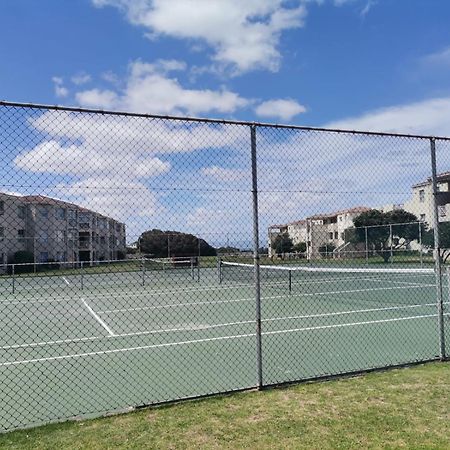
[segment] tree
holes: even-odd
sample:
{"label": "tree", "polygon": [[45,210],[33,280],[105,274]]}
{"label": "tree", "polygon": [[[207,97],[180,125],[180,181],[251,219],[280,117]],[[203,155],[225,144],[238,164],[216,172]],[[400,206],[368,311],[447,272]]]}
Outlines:
{"label": "tree", "polygon": [[141,252],[157,257],[209,256],[216,256],[216,250],[204,240],[193,235],[176,231],[164,231],[156,229],[152,229],[141,234],[139,241]]}
{"label": "tree", "polygon": [[288,233],[280,233],[275,236],[272,241],[272,249],[278,254],[286,253],[290,253],[292,251],[293,245],[292,239],[290,237]]}
{"label": "tree", "polygon": [[366,242],[367,237],[368,247],[383,258],[384,262],[388,262],[391,255],[390,251],[391,247],[396,250],[407,247],[411,241],[419,239],[419,225],[421,228],[421,232],[424,233],[424,224],[417,225],[418,220],[415,215],[404,210],[399,209],[384,213],[378,210],[372,210],[364,212],[354,219],[355,230],[352,230],[350,241],[355,243]]}
{"label": "tree", "polygon": [[296,244],[292,247],[292,249],[293,251],[301,253],[305,253],[307,251],[307,247],[306,242],[301,242]]}

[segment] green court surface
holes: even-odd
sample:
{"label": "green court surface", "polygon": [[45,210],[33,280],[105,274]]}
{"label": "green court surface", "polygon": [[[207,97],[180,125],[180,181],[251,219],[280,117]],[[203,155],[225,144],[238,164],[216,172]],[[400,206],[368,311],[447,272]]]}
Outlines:
{"label": "green court surface", "polygon": [[[252,272],[224,271],[221,284],[215,267],[195,270],[184,268],[175,270],[80,273],[2,276],[0,282],[0,429],[5,430],[79,416],[88,417],[138,406],[252,387],[257,384],[255,297]],[[262,355],[263,381],[266,385],[431,359],[439,357],[439,338],[436,302],[436,282],[434,273],[343,273],[301,272],[291,274],[291,291],[286,273],[270,276],[261,271]],[[446,338],[450,338],[447,299],[445,305]]]}

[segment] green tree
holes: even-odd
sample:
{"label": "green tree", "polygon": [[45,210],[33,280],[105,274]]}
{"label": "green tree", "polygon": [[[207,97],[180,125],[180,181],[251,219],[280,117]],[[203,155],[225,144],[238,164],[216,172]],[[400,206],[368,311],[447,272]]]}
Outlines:
{"label": "green tree", "polygon": [[[410,242],[419,238],[419,227],[417,223],[418,219],[415,215],[404,210],[399,209],[384,213],[378,210],[372,210],[364,212],[354,219],[354,223],[355,229],[351,230],[351,234],[350,241],[356,243],[365,242],[367,236],[367,243],[369,248],[382,257],[385,262],[389,261],[391,255],[390,251],[391,247],[396,250],[402,248],[406,248]],[[420,223],[421,232],[424,233],[424,225]],[[391,240],[391,227],[388,225],[392,225],[392,243]]]}
{"label": "green tree", "polygon": [[30,263],[34,263],[34,254],[29,251],[21,250],[23,251],[16,251],[8,263],[13,264],[28,264],[23,266],[19,265],[14,268],[15,273],[20,273],[31,272],[35,269]]}
{"label": "green tree", "polygon": [[204,240],[193,235],[176,231],[164,231],[156,229],[152,229],[141,234],[139,241],[141,252],[157,257],[165,257],[202,256],[216,256],[216,250]]}
{"label": "green tree", "polygon": [[301,242],[299,243],[294,245],[292,248],[293,251],[301,253],[305,253],[307,251],[307,247],[306,242]]}
{"label": "green tree", "polygon": [[280,233],[275,236],[272,241],[272,249],[278,254],[286,253],[290,253],[292,251],[293,247],[293,243],[288,233]]}
{"label": "green tree", "polygon": [[[441,249],[440,255],[444,262],[449,258],[450,254],[450,222],[439,222],[439,245]],[[422,245],[427,247],[434,248],[434,229],[430,229],[423,234],[422,239]]]}

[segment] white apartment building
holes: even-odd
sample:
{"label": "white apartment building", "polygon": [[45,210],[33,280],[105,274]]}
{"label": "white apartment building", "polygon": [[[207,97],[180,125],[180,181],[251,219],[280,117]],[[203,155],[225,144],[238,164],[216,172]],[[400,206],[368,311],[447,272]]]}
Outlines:
{"label": "white apartment building", "polygon": [[[412,198],[404,204],[404,209],[416,215],[420,221],[424,222],[431,226],[433,222],[434,212],[432,182],[430,177],[427,180],[412,186]],[[450,172],[445,172],[437,176],[437,187],[440,193],[450,193],[449,187],[450,179]],[[438,206],[438,215],[439,221],[443,222],[450,221],[450,199],[445,200],[445,194],[443,200],[444,204]]]}
{"label": "white apartment building", "polygon": [[40,195],[34,196],[22,196],[0,193],[0,265],[4,265],[13,257],[15,252],[23,250],[33,253],[35,262],[40,263],[51,261],[63,262],[90,261],[117,259],[121,251],[125,254],[126,244],[125,225],[111,218],[71,203]]}

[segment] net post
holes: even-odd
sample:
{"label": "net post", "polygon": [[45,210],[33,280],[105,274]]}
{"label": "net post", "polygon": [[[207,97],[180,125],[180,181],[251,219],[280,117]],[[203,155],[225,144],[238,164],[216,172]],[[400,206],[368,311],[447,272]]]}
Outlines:
{"label": "net post", "polygon": [[83,271],[84,265],[82,260],[80,263],[81,285],[81,290],[85,289],[84,288],[84,269]]}
{"label": "net post", "polygon": [[200,257],[198,257],[197,260],[197,282],[200,282]]}
{"label": "net post", "polygon": [[191,277],[194,281],[195,278],[194,269],[194,257],[190,257],[190,263],[191,273]]}
{"label": "net post", "polygon": [[445,358],[445,333],[444,326],[443,303],[442,280],[442,270],[440,250],[439,221],[437,196],[438,198],[437,177],[436,158],[435,137],[430,138],[431,162],[432,175],[433,211],[434,247],[435,270],[437,294],[438,330],[439,328],[439,342],[440,358],[442,362]]}
{"label": "net post", "polygon": [[15,266],[16,265],[12,264],[12,292],[14,295],[15,291]]}
{"label": "net post", "polygon": [[145,286],[145,259],[143,256],[141,259],[141,266],[142,286]]}
{"label": "net post", "polygon": [[262,363],[262,341],[261,318],[261,303],[260,280],[259,240],[259,225],[258,220],[259,216],[258,207],[257,167],[257,154],[256,131],[256,125],[250,125],[251,149],[252,185],[253,222],[253,248],[254,270],[255,304],[256,337],[257,361],[257,389],[263,389]]}
{"label": "net post", "polygon": [[290,295],[292,291],[292,271],[290,270],[288,270],[288,274],[289,290]]}

